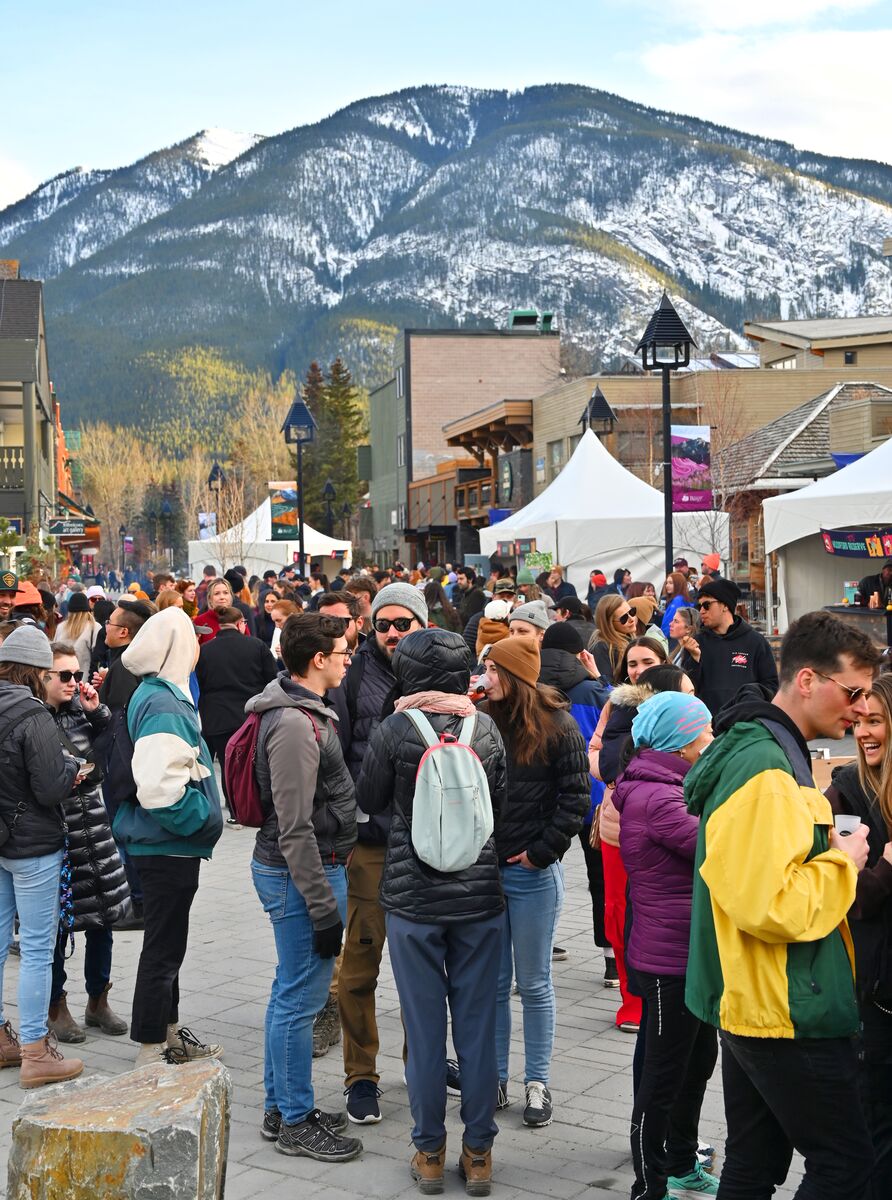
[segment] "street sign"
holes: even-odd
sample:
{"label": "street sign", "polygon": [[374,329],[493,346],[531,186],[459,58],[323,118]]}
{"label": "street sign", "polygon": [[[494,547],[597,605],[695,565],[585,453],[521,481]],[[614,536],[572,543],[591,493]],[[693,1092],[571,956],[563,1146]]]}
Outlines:
{"label": "street sign", "polygon": [[51,519],[48,523],[48,535],[58,537],[86,537],[86,527],[87,523],[85,519],[77,519],[63,518],[61,519]]}

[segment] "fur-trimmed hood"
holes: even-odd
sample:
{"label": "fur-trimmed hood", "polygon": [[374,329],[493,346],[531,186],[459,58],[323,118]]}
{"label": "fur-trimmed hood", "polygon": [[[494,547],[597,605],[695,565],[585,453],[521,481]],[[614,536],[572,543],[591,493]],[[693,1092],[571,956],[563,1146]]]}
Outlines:
{"label": "fur-trimmed hood", "polygon": [[652,688],[646,685],[628,683],[615,686],[609,695],[613,707],[634,708],[638,707],[655,694]]}

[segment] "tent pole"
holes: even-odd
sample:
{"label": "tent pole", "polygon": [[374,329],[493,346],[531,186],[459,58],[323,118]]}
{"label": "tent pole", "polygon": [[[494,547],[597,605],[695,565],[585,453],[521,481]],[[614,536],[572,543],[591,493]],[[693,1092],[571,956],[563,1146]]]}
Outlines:
{"label": "tent pole", "polygon": [[773,612],[774,606],[773,581],[772,574],[772,556],[770,552],[765,554],[765,591],[766,613],[766,634],[770,636],[775,633],[774,616]]}
{"label": "tent pole", "polygon": [[555,521],[555,556],[554,563],[560,564],[559,546],[558,533],[558,523],[559,522]]}

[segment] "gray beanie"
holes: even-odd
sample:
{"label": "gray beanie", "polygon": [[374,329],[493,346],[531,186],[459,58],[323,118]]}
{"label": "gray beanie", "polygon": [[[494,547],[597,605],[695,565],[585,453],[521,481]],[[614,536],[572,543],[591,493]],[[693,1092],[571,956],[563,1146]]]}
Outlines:
{"label": "gray beanie", "polygon": [[428,608],[423,595],[420,590],[410,584],[397,582],[389,584],[379,590],[373,599],[371,612],[373,620],[380,609],[387,606],[400,606],[412,613],[419,621],[423,628],[428,627]]}
{"label": "gray beanie", "polygon": [[6,637],[0,647],[0,662],[17,663],[44,669],[51,669],[53,665],[53,655],[48,638],[40,629],[32,625],[22,625]]}
{"label": "gray beanie", "polygon": [[529,602],[514,609],[509,618],[509,624],[515,620],[522,620],[542,630],[548,629],[550,624],[546,607],[543,601],[537,600]]}

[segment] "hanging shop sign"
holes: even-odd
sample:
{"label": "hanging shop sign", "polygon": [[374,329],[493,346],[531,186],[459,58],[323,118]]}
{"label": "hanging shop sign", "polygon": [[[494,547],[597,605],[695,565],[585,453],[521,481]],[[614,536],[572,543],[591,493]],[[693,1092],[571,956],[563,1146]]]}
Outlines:
{"label": "hanging shop sign", "polygon": [[865,530],[850,531],[834,530],[821,530],[822,541],[826,552],[833,555],[866,558],[892,558],[892,526]]}

